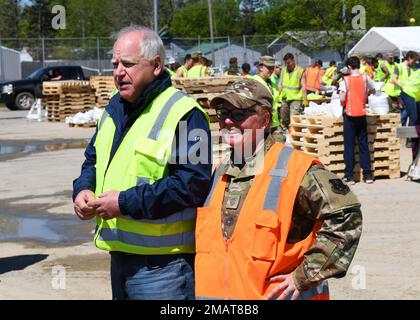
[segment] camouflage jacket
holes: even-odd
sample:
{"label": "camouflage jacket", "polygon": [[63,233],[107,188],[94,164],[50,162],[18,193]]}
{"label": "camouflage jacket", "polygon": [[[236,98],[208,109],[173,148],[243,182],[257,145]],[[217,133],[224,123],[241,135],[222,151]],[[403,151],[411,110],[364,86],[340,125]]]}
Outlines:
{"label": "camouflage jacket", "polygon": [[[291,229],[288,236],[288,243],[294,243],[306,238],[313,228],[316,221],[323,221],[321,228],[317,233],[316,241],[305,254],[303,262],[293,271],[293,278],[298,291],[304,291],[317,286],[321,281],[331,277],[339,278],[345,275],[354,255],[361,235],[362,225],[361,205],[354,194],[337,176],[319,165],[314,165],[309,169],[302,182],[295,201]],[[223,237],[228,240],[232,235],[243,203],[250,188],[254,177],[257,173],[255,162],[259,154],[267,152],[274,143],[274,139],[270,136],[266,139],[264,147],[258,152],[256,157],[248,160],[242,166],[234,165],[232,159],[227,162],[221,173],[229,176],[228,183],[224,197],[221,217]]]}

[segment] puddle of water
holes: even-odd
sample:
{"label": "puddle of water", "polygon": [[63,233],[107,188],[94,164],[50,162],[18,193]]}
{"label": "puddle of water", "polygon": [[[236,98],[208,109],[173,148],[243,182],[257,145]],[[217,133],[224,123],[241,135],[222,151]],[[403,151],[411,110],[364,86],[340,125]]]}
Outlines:
{"label": "puddle of water", "polygon": [[31,217],[13,214],[14,213],[0,213],[0,241],[33,241],[46,243],[68,245],[81,242],[91,241],[93,237],[92,231],[95,226],[94,221],[87,221],[89,222],[80,221],[75,217],[68,218],[48,217]]}
{"label": "puddle of water", "polygon": [[35,142],[23,144],[8,144],[4,142],[0,142],[0,156],[15,155],[20,155],[32,153],[36,152],[53,151],[68,149],[75,149],[84,148],[88,145],[89,141],[88,139],[84,140],[71,141],[63,142],[64,141],[57,142]]}

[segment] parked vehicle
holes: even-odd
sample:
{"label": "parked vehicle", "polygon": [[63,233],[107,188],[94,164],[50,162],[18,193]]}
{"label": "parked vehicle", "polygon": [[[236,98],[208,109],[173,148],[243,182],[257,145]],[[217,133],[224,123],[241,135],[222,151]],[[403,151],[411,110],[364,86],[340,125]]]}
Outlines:
{"label": "parked vehicle", "polygon": [[50,67],[40,68],[32,73],[25,79],[5,82],[1,84],[1,97],[0,101],[6,104],[7,107],[11,110],[28,110],[33,104],[36,98],[42,98],[42,83],[45,81],[74,80],[86,80],[82,68],[79,66],[52,66]]}

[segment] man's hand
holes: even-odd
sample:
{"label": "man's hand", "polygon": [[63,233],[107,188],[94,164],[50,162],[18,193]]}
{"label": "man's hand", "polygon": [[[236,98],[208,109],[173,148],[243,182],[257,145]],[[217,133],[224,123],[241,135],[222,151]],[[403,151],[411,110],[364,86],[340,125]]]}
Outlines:
{"label": "man's hand", "polygon": [[[289,296],[291,295],[291,300],[296,300],[298,297],[300,293],[296,287],[293,280],[292,273],[285,275],[279,275],[271,277],[267,282],[268,283],[283,281],[278,285],[269,293],[268,298],[269,299],[273,299],[271,298],[277,297],[277,300],[283,300]],[[281,294],[279,293],[282,292]]]}
{"label": "man's hand", "polygon": [[77,216],[82,220],[89,220],[95,217],[96,216],[96,212],[95,208],[89,205],[88,206],[88,202],[95,200],[95,193],[90,190],[83,190],[78,193],[78,194],[75,199],[74,204],[74,210]]}
{"label": "man's hand", "polygon": [[105,220],[109,220],[122,215],[118,203],[119,191],[112,190],[114,191],[105,192],[100,195],[98,199],[93,199],[87,203],[88,205],[96,208],[96,212],[98,216]]}
{"label": "man's hand", "polygon": [[308,102],[307,98],[304,98],[303,103],[302,103],[304,107],[307,107],[309,104],[309,100]]}

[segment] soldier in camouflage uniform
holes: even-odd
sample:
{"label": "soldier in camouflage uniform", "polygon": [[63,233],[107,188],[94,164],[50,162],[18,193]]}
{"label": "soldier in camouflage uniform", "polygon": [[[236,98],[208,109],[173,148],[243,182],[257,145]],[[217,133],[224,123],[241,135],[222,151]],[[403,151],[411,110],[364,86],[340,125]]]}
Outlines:
{"label": "soldier in camouflage uniform", "polygon": [[[276,290],[274,289],[269,298],[286,298],[286,294],[280,294],[285,288],[291,298],[296,298],[299,292],[311,289],[319,285],[322,281],[332,277],[339,278],[345,276],[356,250],[362,230],[362,222],[361,205],[352,191],[342,180],[319,164],[312,166],[304,177],[294,203],[291,230],[287,238],[287,243],[296,243],[306,238],[313,229],[316,222],[322,221],[322,225],[316,236],[316,241],[305,254],[303,262],[290,274],[275,276],[271,280],[283,280]],[[274,138],[267,132],[264,138],[263,147],[256,151],[253,157],[237,162],[232,153],[230,159],[221,164],[223,168],[220,174],[227,176],[228,182],[224,197],[221,215],[222,225],[222,232],[225,240],[230,239],[233,233],[244,202],[254,178],[258,173],[258,161],[272,147],[275,142]],[[237,101],[225,100],[221,97],[212,101],[212,106],[216,108],[222,129],[224,121],[234,121],[233,119],[227,120],[229,114],[225,113],[225,107],[242,109],[243,97],[238,97]],[[256,100],[262,93],[247,89],[249,79],[245,79],[243,85],[247,95],[254,94]]]}

